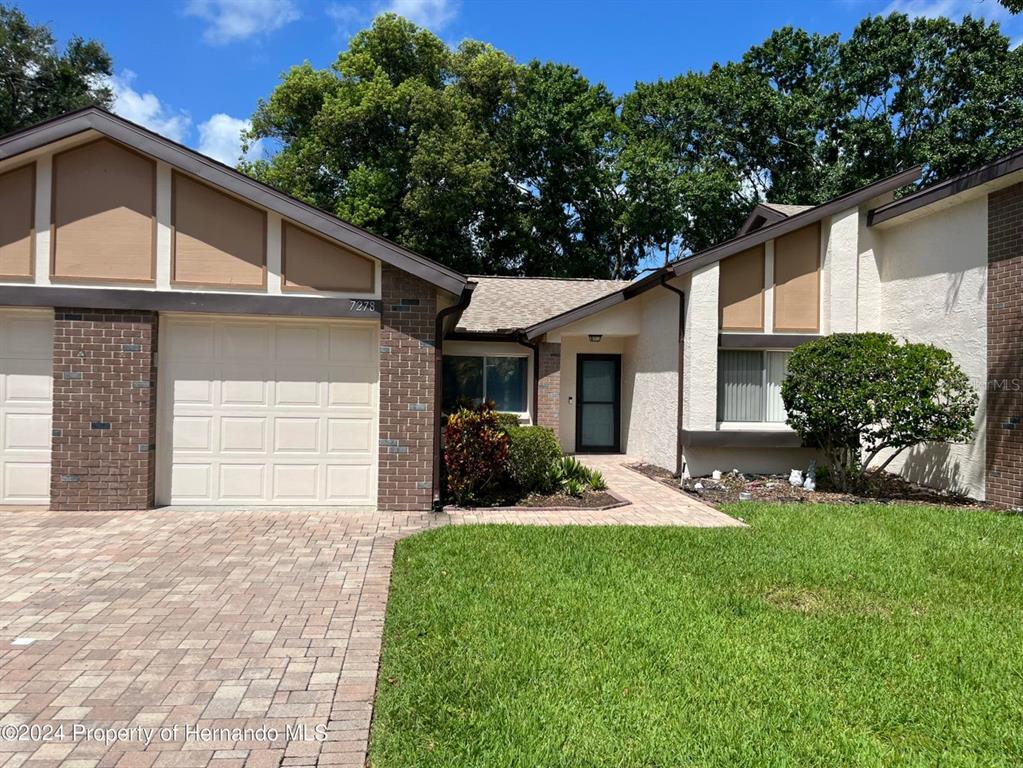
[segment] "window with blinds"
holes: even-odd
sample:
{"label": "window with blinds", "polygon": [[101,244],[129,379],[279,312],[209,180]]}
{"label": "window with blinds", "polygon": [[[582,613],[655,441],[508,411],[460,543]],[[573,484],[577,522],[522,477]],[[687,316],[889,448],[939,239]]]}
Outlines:
{"label": "window with blinds", "polygon": [[768,351],[720,350],[718,362],[718,420],[730,422],[765,422],[784,423],[786,415],[781,396],[781,385],[785,375],[790,352]]}

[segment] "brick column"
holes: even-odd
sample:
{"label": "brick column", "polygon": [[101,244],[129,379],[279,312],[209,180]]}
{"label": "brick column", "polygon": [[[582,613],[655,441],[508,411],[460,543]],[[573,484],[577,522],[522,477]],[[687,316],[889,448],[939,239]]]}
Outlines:
{"label": "brick column", "polygon": [[378,503],[380,509],[398,511],[427,510],[431,509],[434,450],[435,356],[440,352],[435,344],[436,290],[429,284],[405,272],[384,266],[382,283],[382,320],[380,350],[380,437]]}
{"label": "brick column", "polygon": [[560,409],[560,383],[561,343],[541,342],[539,348],[539,368],[537,388],[538,388],[536,423],[541,426],[551,428],[559,439]]}
{"label": "brick column", "polygon": [[1023,507],[1023,183],[990,194],[988,209],[988,286],[987,297],[988,379],[986,429],[986,499],[1004,507]]}
{"label": "brick column", "polygon": [[157,312],[55,308],[51,508],[57,510],[140,510],[153,506],[155,478]]}

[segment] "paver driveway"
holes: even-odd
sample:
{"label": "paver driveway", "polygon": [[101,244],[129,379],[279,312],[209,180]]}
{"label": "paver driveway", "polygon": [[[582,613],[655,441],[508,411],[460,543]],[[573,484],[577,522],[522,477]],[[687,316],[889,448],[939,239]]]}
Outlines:
{"label": "paver driveway", "polygon": [[[0,730],[0,766],[201,766],[363,764],[394,542],[400,535],[442,522],[438,517],[324,510],[250,511],[163,510],[139,513],[0,512],[0,724],[65,724],[64,741],[19,740]],[[127,731],[111,744],[69,730],[75,726],[112,728],[135,726],[158,729],[147,750],[144,731]],[[185,733],[185,727],[228,729],[276,728],[279,733],[217,734]],[[29,646],[11,645],[20,637],[34,640]],[[327,741],[317,741],[317,727],[327,734]],[[305,725],[305,739],[293,729]]]}
{"label": "paver driveway", "polygon": [[[557,524],[732,525],[737,521],[604,459],[599,463],[612,487],[634,504],[605,512],[401,514],[320,509],[256,510],[161,509],[147,512],[77,513],[0,509],[0,767],[21,766],[161,766],[364,765],[394,544],[400,537],[435,525],[486,522]],[[52,728],[47,735],[28,729],[32,725]]]}

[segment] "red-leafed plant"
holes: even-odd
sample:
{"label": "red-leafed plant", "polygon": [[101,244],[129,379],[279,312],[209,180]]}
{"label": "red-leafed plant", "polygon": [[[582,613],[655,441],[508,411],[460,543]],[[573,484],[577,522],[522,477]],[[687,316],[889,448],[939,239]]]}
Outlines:
{"label": "red-leafed plant", "polygon": [[485,500],[488,495],[498,490],[505,481],[509,456],[509,440],[506,432],[502,429],[498,413],[494,411],[492,403],[486,402],[475,408],[463,408],[449,416],[445,430],[445,464],[447,479],[447,491],[450,499],[460,506],[470,506]]}

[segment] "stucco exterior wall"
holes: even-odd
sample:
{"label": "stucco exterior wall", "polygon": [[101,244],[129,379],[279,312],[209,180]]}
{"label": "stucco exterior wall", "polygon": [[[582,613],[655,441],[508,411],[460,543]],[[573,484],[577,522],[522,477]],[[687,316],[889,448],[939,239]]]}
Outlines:
{"label": "stucco exterior wall", "polygon": [[792,448],[749,449],[741,448],[688,448],[685,453],[688,471],[692,477],[701,477],[709,475],[716,469],[726,473],[734,469],[749,473],[787,473],[792,469],[806,470],[811,461],[818,458],[818,452],[814,449]]}
{"label": "stucco exterior wall", "polygon": [[975,419],[977,431],[974,441],[967,445],[930,445],[914,448],[888,466],[914,481],[933,486],[956,488],[978,498],[984,498],[987,358],[987,197],[967,201],[932,215],[880,230],[880,249],[877,260],[880,294],[880,329],[910,341],[930,343],[950,351],[982,396]]}
{"label": "stucco exterior wall", "polygon": [[859,254],[860,212],[856,207],[835,215],[831,218],[826,249],[825,262],[827,266],[828,312],[823,329],[823,333],[855,332],[857,328],[857,287]]}
{"label": "stucco exterior wall", "polygon": [[717,401],[718,317],[718,264],[714,263],[691,273],[687,299],[684,363],[683,416],[683,428],[689,430],[711,430],[716,429]]}
{"label": "stucco exterior wall", "polygon": [[631,457],[675,471],[677,460],[678,388],[678,317],[680,296],[658,286],[634,300],[640,304],[640,335],[626,338],[623,360],[623,450]]}

